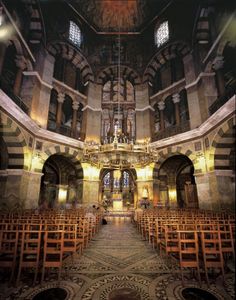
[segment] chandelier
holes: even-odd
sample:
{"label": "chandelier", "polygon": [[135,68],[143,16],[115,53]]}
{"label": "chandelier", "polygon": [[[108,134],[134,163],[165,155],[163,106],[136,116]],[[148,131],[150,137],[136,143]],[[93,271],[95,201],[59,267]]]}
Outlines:
{"label": "chandelier", "polygon": [[113,143],[102,145],[93,141],[84,143],[83,162],[87,162],[99,168],[103,168],[119,170],[131,168],[139,168],[144,167],[156,161],[157,159],[157,152],[149,146],[149,141],[148,139],[142,143],[133,143],[117,142],[115,137]]}
{"label": "chandelier", "polygon": [[117,177],[119,177],[122,169],[144,167],[151,163],[156,161],[157,155],[154,150],[149,147],[150,139],[147,139],[142,142],[136,143],[132,140],[130,142],[127,138],[123,139],[124,135],[122,132],[122,128],[120,123],[121,117],[120,97],[121,89],[121,46],[120,33],[119,31],[118,42],[118,57],[117,72],[118,78],[117,82],[118,88],[117,93],[118,115],[118,119],[114,125],[114,133],[113,138],[109,143],[103,144],[92,141],[84,143],[83,161],[95,166],[99,168],[105,168],[117,170]]}

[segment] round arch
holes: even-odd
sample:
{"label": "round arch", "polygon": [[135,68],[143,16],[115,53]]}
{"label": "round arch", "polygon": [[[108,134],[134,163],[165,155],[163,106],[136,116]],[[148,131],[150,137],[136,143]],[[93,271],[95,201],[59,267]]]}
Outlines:
{"label": "round arch", "polygon": [[59,54],[64,58],[71,62],[75,67],[80,69],[82,78],[83,78],[83,82],[85,83],[88,81],[94,82],[94,77],[92,69],[87,60],[77,48],[67,43],[59,41],[53,41],[48,47],[48,49],[49,53],[55,57],[58,53]]}
{"label": "round arch", "polygon": [[194,165],[192,160],[187,156],[183,154],[179,153],[171,154],[167,155],[160,161],[156,163],[153,174],[154,174],[154,194],[157,193],[157,204],[161,206],[172,207],[177,207],[181,208],[185,207],[198,208],[198,202],[196,185],[194,175]]}
{"label": "round arch", "polygon": [[82,203],[83,185],[83,171],[80,163],[75,163],[73,156],[66,153],[57,152],[57,153],[50,155],[46,160],[43,165],[42,171],[43,175],[41,179],[39,205],[45,205],[51,208],[57,206],[63,206],[63,207],[75,205],[77,203]]}
{"label": "round arch", "polygon": [[124,210],[134,206],[137,189],[136,179],[137,179],[136,171],[133,169],[125,169],[121,170],[121,177],[118,181],[120,182],[118,184],[116,179],[114,178],[114,174],[113,172],[117,169],[102,169],[100,173],[100,188],[99,186],[100,194],[100,203],[103,205],[108,205],[113,210],[113,200],[115,200],[118,195],[122,202]]}

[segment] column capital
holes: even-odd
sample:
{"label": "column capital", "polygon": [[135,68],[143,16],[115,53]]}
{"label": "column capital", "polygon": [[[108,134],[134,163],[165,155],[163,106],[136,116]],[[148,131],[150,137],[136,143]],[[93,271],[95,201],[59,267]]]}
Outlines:
{"label": "column capital", "polygon": [[26,60],[24,57],[25,56],[20,55],[16,55],[15,62],[17,67],[22,70],[26,69],[27,65]]}
{"label": "column capital", "polygon": [[162,101],[158,102],[158,107],[160,111],[164,110],[165,106],[165,103],[162,99]]}
{"label": "column capital", "polygon": [[80,103],[77,101],[73,101],[73,102],[72,106],[73,110],[78,110],[79,106]]}
{"label": "column capital", "polygon": [[63,92],[59,92],[58,95],[57,100],[59,103],[63,103],[65,99],[65,94]]}
{"label": "column capital", "polygon": [[177,93],[176,93],[172,95],[172,100],[174,104],[181,102],[180,101],[180,95]]}
{"label": "column capital", "polygon": [[224,57],[222,56],[216,56],[212,63],[212,69],[216,71],[222,69],[224,64]]}

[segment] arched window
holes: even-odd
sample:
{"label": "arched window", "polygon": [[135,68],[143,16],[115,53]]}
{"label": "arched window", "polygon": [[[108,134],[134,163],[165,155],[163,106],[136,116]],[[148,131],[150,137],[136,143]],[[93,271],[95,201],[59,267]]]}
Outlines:
{"label": "arched window", "polygon": [[169,30],[168,21],[166,21],[161,24],[160,25],[156,30],[155,35],[155,40],[157,47],[159,47],[169,40]]}
{"label": "arched window", "polygon": [[80,47],[81,43],[81,33],[80,29],[77,24],[72,21],[70,21],[69,34],[69,40],[74,44],[79,47]]}
{"label": "arched window", "polygon": [[110,175],[111,175],[109,171],[104,177],[103,184],[104,182],[104,187],[107,188],[110,186]]}
{"label": "arched window", "polygon": [[128,188],[129,186],[129,173],[126,171],[124,171],[123,174],[123,186],[124,188]]}
{"label": "arched window", "polygon": [[105,83],[103,87],[102,101],[105,102],[118,102],[118,100],[121,102],[134,102],[134,88],[133,84],[129,81],[122,78],[121,77],[120,81],[116,80],[110,80]]}

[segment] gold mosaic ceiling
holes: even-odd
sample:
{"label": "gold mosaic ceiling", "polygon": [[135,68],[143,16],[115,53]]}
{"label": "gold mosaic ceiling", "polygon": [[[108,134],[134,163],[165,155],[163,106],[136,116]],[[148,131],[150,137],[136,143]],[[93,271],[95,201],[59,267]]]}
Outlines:
{"label": "gold mosaic ceiling", "polygon": [[169,0],[75,0],[69,2],[77,11],[92,27],[98,31],[103,32],[137,32],[141,30],[171,1]]}

